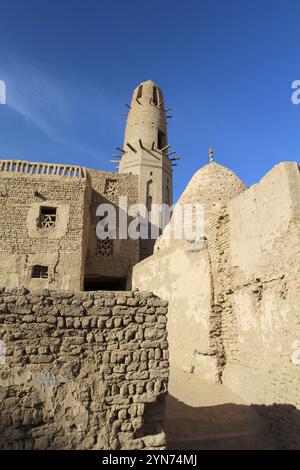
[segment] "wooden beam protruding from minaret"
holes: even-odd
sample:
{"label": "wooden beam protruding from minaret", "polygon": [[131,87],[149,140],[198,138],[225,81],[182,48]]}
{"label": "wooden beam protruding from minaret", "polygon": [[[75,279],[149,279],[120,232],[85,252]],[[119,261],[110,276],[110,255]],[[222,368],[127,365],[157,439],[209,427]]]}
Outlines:
{"label": "wooden beam protruding from minaret", "polygon": [[127,142],[126,145],[135,153],[137,153],[137,151],[131,144]]}
{"label": "wooden beam protruding from minaret", "polygon": [[163,152],[172,146],[170,145],[172,144],[168,144],[168,145],[164,147],[162,149],[158,149],[162,152]]}

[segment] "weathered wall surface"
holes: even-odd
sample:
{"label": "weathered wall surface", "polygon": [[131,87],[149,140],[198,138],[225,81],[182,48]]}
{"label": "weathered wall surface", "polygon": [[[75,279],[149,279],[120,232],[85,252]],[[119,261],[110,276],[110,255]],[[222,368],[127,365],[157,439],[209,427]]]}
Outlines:
{"label": "weathered wall surface", "polygon": [[256,185],[229,203],[227,216],[222,218],[219,228],[219,242],[223,242],[223,249],[218,262],[222,267],[216,287],[218,300],[222,311],[222,340],[226,359],[226,363],[223,373],[223,382],[252,403],[268,405],[268,412],[274,429],[280,436],[287,446],[296,448],[300,447],[300,366],[292,363],[292,355],[297,352],[291,347],[296,340],[300,340],[300,242],[300,175],[298,165],[293,163],[282,163],[274,168]]}
{"label": "weathered wall surface", "polygon": [[[139,261],[139,240],[133,240],[128,238],[124,239],[119,239],[119,197],[127,197],[127,203],[129,207],[138,203],[138,181],[137,176],[129,174],[122,175],[113,173],[94,170],[88,170],[88,173],[92,188],[91,202],[89,211],[90,219],[86,261],[85,264],[85,277],[86,281],[98,278],[100,283],[102,277],[104,283],[106,279],[123,279],[128,284],[123,286],[130,289],[132,266]],[[96,231],[96,227],[100,219],[96,214],[96,210],[100,204],[112,204],[116,210],[117,218],[117,239],[111,241],[111,250],[101,251],[100,247],[102,242],[97,238]],[[128,216],[128,224],[131,220]]]}
{"label": "weathered wall surface", "polygon": [[170,362],[183,367],[194,365],[194,372],[211,381],[219,376],[226,385],[252,404],[267,405],[258,409],[264,409],[275,432],[286,447],[296,448],[300,447],[300,275],[300,173],[297,163],[282,163],[271,170],[260,182],[211,212],[206,221],[207,248],[198,252],[186,253],[184,246],[157,250],[153,256],[134,267],[134,287],[149,288],[169,301]]}
{"label": "weathered wall surface", "polygon": [[[0,283],[8,287],[19,287],[24,285],[30,288],[45,288],[71,290],[97,290],[106,288],[116,290],[130,288],[132,266],[139,260],[140,250],[139,240],[119,239],[119,196],[127,197],[128,207],[138,203],[138,177],[130,174],[119,175],[114,173],[62,165],[8,161],[0,161],[0,221],[1,225],[0,242]],[[96,234],[96,227],[101,218],[95,214],[99,204],[111,204],[115,207],[117,216],[117,240],[99,240]],[[41,212],[44,207],[56,209],[55,225],[46,228],[41,226]],[[39,278],[32,276],[33,266],[46,266],[48,271],[47,276]],[[116,282],[116,286],[106,285],[111,282]]]}
{"label": "weathered wall surface", "polygon": [[[31,164],[21,161],[20,165],[27,165],[29,172],[25,173],[13,170],[12,166],[0,172],[0,222],[1,226],[0,241],[0,284],[9,287],[16,287],[25,285],[31,288],[41,288],[45,287],[78,290],[82,288],[83,282],[84,253],[85,237],[84,225],[86,209],[89,205],[89,190],[84,173],[80,176],[66,176],[59,174],[30,173],[30,169],[38,168],[38,164]],[[40,209],[45,206],[56,207],[57,211],[56,226],[52,228],[39,228],[39,221]],[[44,279],[32,278],[32,268],[36,265],[48,266],[48,277]],[[52,165],[40,164],[42,171]]]}
{"label": "weathered wall surface", "polygon": [[209,256],[207,248],[196,252],[189,252],[184,244],[171,249],[159,252],[135,266],[133,272],[133,287],[143,289],[148,288],[162,298],[168,299],[169,304],[168,327],[171,363],[189,371],[193,367],[200,368],[204,377],[214,381],[216,373],[216,368],[210,364],[215,362],[215,358],[212,353],[209,334],[210,328],[211,297],[212,293]]}
{"label": "weathered wall surface", "polygon": [[165,438],[162,428],[164,401],[168,379],[168,345],[166,337],[166,322],[167,304],[150,293],[134,292],[102,292],[75,294],[70,292],[46,291],[30,291],[23,288],[14,290],[0,289],[0,448],[6,449],[119,449],[164,448]]}

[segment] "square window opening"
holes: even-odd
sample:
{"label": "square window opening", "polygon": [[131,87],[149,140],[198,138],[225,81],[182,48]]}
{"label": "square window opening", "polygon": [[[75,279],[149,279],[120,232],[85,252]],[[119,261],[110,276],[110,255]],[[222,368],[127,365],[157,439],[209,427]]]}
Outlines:
{"label": "square window opening", "polygon": [[48,277],[48,266],[36,265],[32,267],[31,278],[42,279],[47,279]]}

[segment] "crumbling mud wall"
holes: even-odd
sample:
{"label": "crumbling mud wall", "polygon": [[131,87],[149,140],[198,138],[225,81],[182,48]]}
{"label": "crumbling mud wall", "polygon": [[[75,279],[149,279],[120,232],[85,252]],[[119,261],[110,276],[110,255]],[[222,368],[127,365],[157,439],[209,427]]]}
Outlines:
{"label": "crumbling mud wall", "polygon": [[162,427],[169,369],[166,325],[167,303],[150,293],[134,292],[107,292],[79,293],[51,291],[29,291],[25,288],[10,290],[1,288],[0,296],[0,449],[164,449],[165,437]]}
{"label": "crumbling mud wall", "polygon": [[[0,285],[13,288],[24,286],[34,289],[45,288],[71,290],[79,290],[83,288],[83,278],[85,254],[87,241],[86,233],[88,209],[90,204],[91,194],[91,189],[87,181],[86,168],[75,167],[72,169],[64,165],[44,164],[26,162],[0,161],[0,222],[1,226],[0,247]],[[55,212],[53,226],[41,225],[41,215],[43,208],[48,210],[52,208]],[[43,266],[47,268],[47,273],[44,277],[33,275],[34,266]]]}
{"label": "crumbling mud wall", "polygon": [[300,447],[300,278],[300,174],[298,165],[294,163],[282,163],[271,170],[260,182],[230,202],[227,209],[220,216],[216,227],[219,250],[217,263],[218,271],[218,282],[215,282],[216,300],[220,311],[220,329],[223,358],[222,381],[250,403],[267,406],[263,409],[269,418],[273,430],[280,438],[285,447],[296,449]]}

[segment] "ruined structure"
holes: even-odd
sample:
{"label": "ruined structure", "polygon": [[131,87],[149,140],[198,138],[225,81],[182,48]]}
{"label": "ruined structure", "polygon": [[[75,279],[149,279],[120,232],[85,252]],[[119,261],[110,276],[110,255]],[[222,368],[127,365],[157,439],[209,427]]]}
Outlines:
{"label": "ruined structure", "polygon": [[[5,352],[0,371],[2,429],[0,433],[4,448],[163,448],[165,444],[162,426],[163,408],[168,379],[168,344],[170,351],[170,364],[185,370],[206,381],[225,384],[250,403],[262,406],[283,446],[290,448],[300,448],[300,249],[300,175],[298,163],[285,162],[276,166],[258,183],[249,188],[230,170],[215,162],[212,148],[209,163],[195,173],[177,204],[203,204],[205,221],[202,239],[174,239],[175,224],[174,217],[157,241],[145,240],[97,238],[96,229],[99,219],[96,211],[99,204],[109,202],[115,206],[120,217],[119,196],[127,196],[128,205],[144,204],[152,226],[152,204],[172,204],[172,167],[174,159],[167,137],[167,115],[161,90],[150,80],[136,88],[129,108],[124,143],[117,157],[118,174],[65,165],[11,161],[0,161],[0,287],[0,336]],[[166,339],[167,302],[168,306],[168,343]],[[51,384],[46,387],[43,381],[45,377]]]}
{"label": "ruined structure", "polygon": [[30,291],[24,289],[0,289],[0,327],[2,347],[0,353],[0,449],[138,449],[147,448],[160,449],[165,447],[165,436],[163,430],[164,401],[168,379],[168,344],[166,340],[166,323],[167,303],[149,293],[129,292],[116,293],[112,292],[77,293],[58,291]]}
{"label": "ruined structure", "polygon": [[120,219],[119,200],[120,196],[127,198],[128,207],[139,204],[146,204],[150,222],[152,204],[172,203],[172,160],[168,155],[166,116],[162,92],[153,82],[149,81],[142,84],[134,91],[126,127],[124,147],[118,156],[119,173],[106,172],[73,166],[9,160],[0,160],[0,198],[1,202],[0,219],[1,227],[0,250],[0,284],[11,288],[23,286],[31,288],[45,288],[71,290],[85,290],[106,289],[117,290],[130,288],[132,266],[153,252],[153,240],[119,239],[117,230],[117,239],[100,240],[96,234],[96,226],[100,219],[96,214],[97,207],[101,204],[110,203],[114,205]]}
{"label": "ruined structure", "polygon": [[172,219],[168,228],[169,238],[162,237],[156,242],[154,255],[134,266],[133,285],[149,289],[169,301],[168,325],[171,363],[213,382],[222,382],[240,395],[250,403],[267,406],[265,410],[276,433],[288,448],[300,448],[300,347],[300,267],[300,174],[298,163],[282,163],[273,168],[259,183],[248,189],[230,170],[212,161],[196,173],[181,196],[178,204],[191,204],[202,203],[204,207],[205,223],[203,244],[190,251],[190,240],[173,240],[172,235],[174,223]]}

